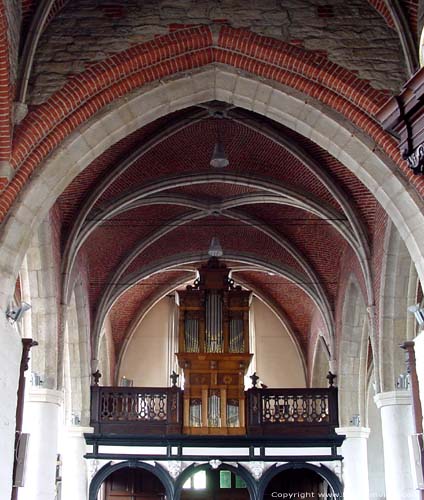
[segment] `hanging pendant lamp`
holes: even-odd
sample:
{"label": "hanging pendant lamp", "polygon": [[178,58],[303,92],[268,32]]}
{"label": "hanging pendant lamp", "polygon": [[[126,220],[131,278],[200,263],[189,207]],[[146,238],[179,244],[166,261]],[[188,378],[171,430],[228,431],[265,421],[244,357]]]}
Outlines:
{"label": "hanging pendant lamp", "polygon": [[209,257],[220,257],[223,255],[223,251],[220,243],[218,238],[216,237],[212,237],[212,238],[208,252]]}
{"label": "hanging pendant lamp", "polygon": [[222,143],[218,140],[215,145],[214,148],[211,160],[210,159],[210,164],[212,167],[219,168],[227,167],[229,165],[229,161],[225,153],[224,147]]}

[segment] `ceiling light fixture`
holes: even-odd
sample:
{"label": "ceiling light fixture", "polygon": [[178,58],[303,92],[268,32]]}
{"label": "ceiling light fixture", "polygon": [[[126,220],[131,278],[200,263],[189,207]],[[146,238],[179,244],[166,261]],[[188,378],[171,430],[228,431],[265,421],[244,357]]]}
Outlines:
{"label": "ceiling light fixture", "polygon": [[[226,155],[225,151],[224,146],[221,140],[221,131],[219,122],[217,122],[217,126],[216,133],[217,140],[215,144],[211,160],[210,161],[210,165],[215,168],[223,168],[229,166],[229,161]],[[220,114],[216,114],[214,115],[217,120],[220,120],[225,116]]]}
{"label": "ceiling light fixture", "polygon": [[223,255],[223,251],[220,243],[218,238],[217,237],[213,237],[211,241],[210,246],[208,251],[208,255],[211,257],[220,257]]}
{"label": "ceiling light fixture", "polygon": [[218,140],[215,145],[214,148],[211,160],[210,159],[210,164],[212,167],[219,168],[227,167],[229,165],[229,161],[226,155],[223,144]]}

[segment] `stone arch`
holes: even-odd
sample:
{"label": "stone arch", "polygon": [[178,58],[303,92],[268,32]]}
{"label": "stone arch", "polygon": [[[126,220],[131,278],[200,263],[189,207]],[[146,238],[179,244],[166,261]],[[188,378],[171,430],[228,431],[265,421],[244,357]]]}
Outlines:
{"label": "stone arch", "polygon": [[67,396],[65,408],[66,415],[66,419],[69,423],[72,414],[76,415],[80,420],[80,425],[87,426],[89,422],[90,404],[90,395],[89,391],[91,378],[91,372],[88,310],[85,301],[85,296],[81,280],[77,280],[72,295],[71,301],[68,307],[67,314],[67,318],[64,330],[64,344],[63,348],[64,352],[64,374],[65,394]]}
{"label": "stone arch", "polygon": [[352,274],[347,282],[343,307],[338,361],[339,401],[339,415],[341,427],[348,426],[353,415],[358,414],[363,422],[365,418],[366,380],[366,370],[369,324],[369,320],[364,299],[359,285]]}
{"label": "stone arch", "polygon": [[324,337],[320,331],[316,338],[312,368],[311,387],[326,387],[326,377],[329,371],[330,366],[329,361],[329,354],[326,350],[324,346]]}
{"label": "stone arch", "polygon": [[378,496],[385,493],[384,459],[383,448],[383,440],[381,414],[374,400],[375,391],[374,372],[374,366],[371,366],[368,375],[368,379],[366,407],[366,418],[363,426],[371,429],[367,442],[368,472],[370,491],[370,498],[378,498]]}
{"label": "stone arch", "polygon": [[407,249],[394,224],[388,221],[385,237],[381,276],[379,316],[379,335],[378,342],[379,348],[380,374],[381,391],[395,391],[395,380],[400,374],[405,372],[404,352],[399,348],[400,344],[407,340],[411,340],[415,335],[415,326],[412,315],[407,312],[407,307],[414,304],[416,300],[417,278],[415,269]]}
{"label": "stone arch", "polygon": [[324,57],[287,43],[256,34],[245,29],[236,29],[226,25],[199,25],[154,39],[112,56],[105,61],[91,65],[88,70],[72,78],[35,112],[31,113],[18,133],[13,158],[15,168],[25,165],[13,186],[16,192],[9,193],[7,203],[11,201],[39,162],[73,130],[106,105],[147,83],[157,81],[179,72],[188,71],[209,64],[229,64],[240,70],[277,81],[322,102],[345,116],[381,144],[383,149],[400,160],[399,152],[388,147],[392,140],[370,116],[376,113],[383,103],[386,97],[349,71],[329,61]]}
{"label": "stone arch", "polygon": [[[258,112],[301,133],[315,142],[337,158],[361,180],[374,195],[390,216],[398,229],[416,265],[419,275],[424,279],[424,258],[419,244],[424,238],[424,218],[419,203],[411,192],[404,189],[398,173],[380,159],[362,139],[352,133],[346,125],[338,123],[322,110],[275,84],[268,82],[259,82],[250,76],[240,75],[229,68],[215,67],[203,67],[198,71],[153,88],[146,86],[128,99],[117,102],[111,108],[68,137],[64,144],[49,157],[39,174],[34,176],[22,195],[20,203],[15,205],[5,224],[0,241],[4,250],[2,257],[7,259],[7,265],[0,261],[0,267],[10,270],[3,272],[5,287],[0,296],[0,304],[5,307],[28,243],[28,228],[36,227],[59,195],[74,177],[107,148],[133,131],[157,118],[175,110],[217,99]],[[173,101],[169,101],[170,90],[178,97]]]}
{"label": "stone arch", "polygon": [[[250,500],[258,500],[263,497],[258,496],[257,488],[257,484],[246,468],[240,466],[236,467],[230,464],[224,463],[219,465],[219,470],[228,470],[241,477],[246,483],[250,496]],[[186,481],[193,473],[204,470],[212,470],[212,466],[208,463],[203,464],[193,464],[185,469],[178,477],[175,483],[175,493],[174,500],[180,500],[182,487]]]}
{"label": "stone arch", "polygon": [[[116,376],[115,374],[116,368],[112,362],[115,358],[114,356],[113,341],[111,337],[111,327],[109,319],[106,317],[105,324],[100,335],[97,353],[98,357],[95,362],[98,366],[92,366],[92,371],[95,372],[98,368],[102,376],[102,385],[114,385],[116,382]],[[119,359],[118,361],[118,367],[119,365]]]}
{"label": "stone arch", "polygon": [[58,364],[59,358],[59,334],[58,292],[56,256],[51,242],[52,238],[52,218],[49,214],[40,224],[31,239],[25,259],[25,268],[21,274],[22,286],[24,293],[24,299],[33,306],[25,318],[26,334],[38,342],[38,346],[31,354],[31,367],[33,371],[40,375],[43,382],[43,388],[50,389],[57,389],[61,382]]}
{"label": "stone arch", "polygon": [[334,495],[334,498],[338,498],[343,499],[343,487],[340,480],[333,471],[321,464],[319,466],[305,462],[290,462],[282,465],[274,464],[267,470],[261,478],[258,487],[258,498],[263,498],[267,487],[271,480],[278,474],[287,470],[296,469],[307,469],[315,472],[327,482],[330,486]]}
{"label": "stone arch", "polygon": [[[97,349],[99,336],[103,325],[104,319],[116,300],[133,284],[159,271],[181,265],[190,264],[195,262],[208,260],[208,255],[190,254],[181,254],[171,258],[162,259],[151,263],[149,267],[145,267],[140,271],[124,277],[125,278],[119,286],[115,288],[114,293],[110,296],[108,301],[103,302],[99,306],[96,318],[93,327],[93,349]],[[227,252],[224,257],[231,261],[236,261],[243,264],[254,264],[265,270],[279,274],[291,281],[297,284],[319,309],[321,312],[325,312],[318,295],[312,286],[304,283],[303,278],[296,273],[289,269],[249,255],[239,254],[233,254]],[[301,350],[297,343],[295,338],[291,337],[301,353]]]}
{"label": "stone arch", "polygon": [[162,483],[165,489],[167,498],[172,499],[174,498],[174,485],[170,476],[161,466],[157,464],[153,465],[135,460],[128,461],[125,461],[114,464],[110,462],[103,466],[93,477],[90,483],[89,490],[89,500],[97,500],[97,496],[102,483],[115,471],[125,468],[136,468],[143,469],[155,475]]}
{"label": "stone arch", "polygon": [[[302,348],[289,320],[278,305],[274,303],[263,295],[263,291],[258,290],[250,283],[246,283],[238,278],[237,281],[245,286],[249,289],[274,313],[285,329],[294,345],[302,367],[303,375],[306,382],[307,378],[307,366],[305,357]],[[113,371],[114,375],[111,377],[117,384],[117,378],[125,351],[130,343],[133,334],[136,327],[151,308],[155,304],[162,298],[181,284],[187,282],[187,276],[180,281],[177,281],[164,288],[156,295],[142,308],[129,327],[129,333],[121,349],[117,354],[117,361]],[[104,311],[97,319],[94,326],[92,347],[95,355],[100,359],[100,353],[102,346],[101,339],[105,336],[108,324],[108,314],[115,301],[119,298],[115,295],[112,301],[106,305]],[[193,261],[196,263],[200,256],[187,255],[164,263],[164,268],[190,263]],[[153,263],[153,268],[146,268],[140,278],[143,279],[158,271],[160,266],[155,266]],[[235,255],[226,256],[230,258],[237,259]],[[191,270],[187,269],[188,272],[195,272],[196,268]],[[103,364],[101,372],[105,371],[105,367]],[[233,269],[239,272],[242,268]],[[248,257],[246,263],[252,260]],[[207,260],[206,255],[203,260]],[[275,272],[277,268],[272,268]],[[259,260],[254,262],[258,264]]]}

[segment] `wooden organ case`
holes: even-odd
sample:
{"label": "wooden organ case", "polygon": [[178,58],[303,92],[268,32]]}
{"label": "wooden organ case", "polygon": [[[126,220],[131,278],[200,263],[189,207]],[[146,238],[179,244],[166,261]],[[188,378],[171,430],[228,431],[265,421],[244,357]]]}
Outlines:
{"label": "wooden organ case", "polygon": [[214,256],[199,271],[199,277],[193,285],[178,293],[179,305],[179,332],[178,363],[184,374],[184,433],[195,435],[238,435],[245,434],[245,403],[244,378],[252,357],[249,351],[249,309],[251,293],[242,289],[229,278],[229,269]]}

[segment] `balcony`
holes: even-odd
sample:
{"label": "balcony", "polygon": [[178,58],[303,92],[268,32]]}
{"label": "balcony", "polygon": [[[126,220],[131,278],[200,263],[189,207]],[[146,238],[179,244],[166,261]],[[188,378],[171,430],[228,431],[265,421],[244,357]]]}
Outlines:
{"label": "balcony", "polygon": [[[163,388],[111,387],[91,386],[91,425],[94,429],[94,435],[101,437],[114,436],[122,436],[162,438],[187,438],[183,432],[183,409],[184,393],[177,387]],[[289,389],[283,388],[271,389],[253,388],[246,391],[245,434],[242,438],[274,437],[285,438],[322,438],[335,436],[335,429],[338,425],[337,387],[315,388]],[[205,428],[205,435],[209,434]]]}

